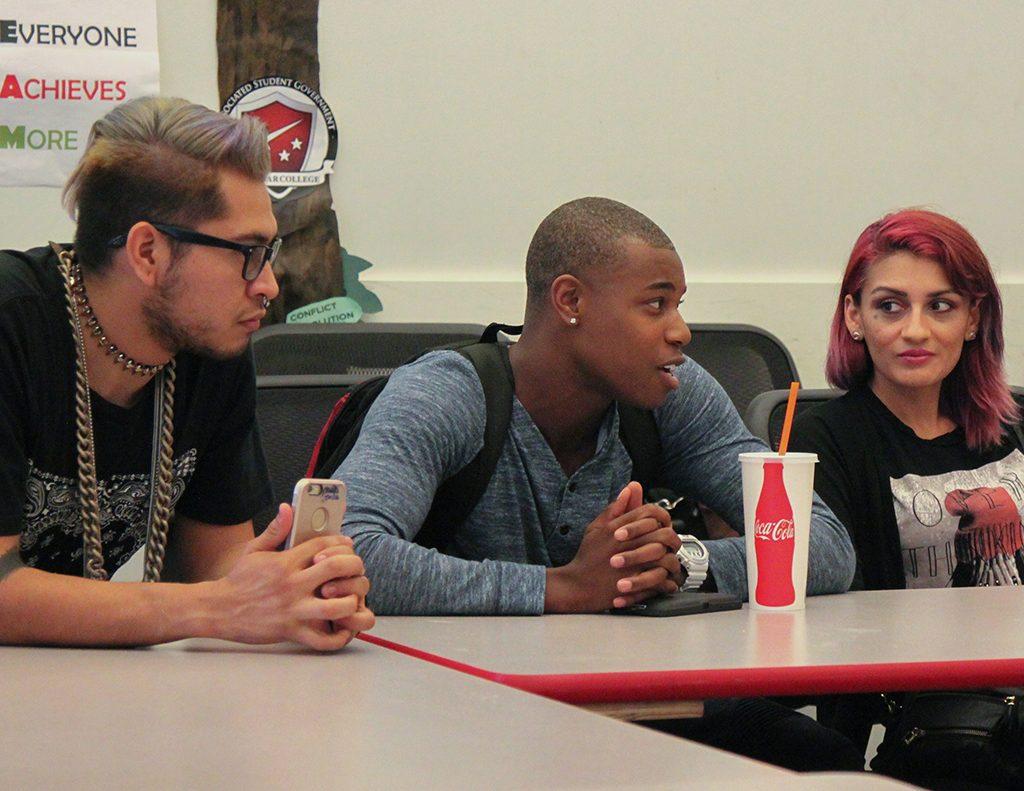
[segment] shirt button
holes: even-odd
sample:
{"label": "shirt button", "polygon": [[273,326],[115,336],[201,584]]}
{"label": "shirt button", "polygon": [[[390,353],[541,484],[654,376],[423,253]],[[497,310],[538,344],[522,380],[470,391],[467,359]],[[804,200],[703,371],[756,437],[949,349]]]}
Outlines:
{"label": "shirt button", "polygon": [[575,492],[577,488],[577,486],[576,482],[570,482],[567,487],[568,491],[571,492]]}
{"label": "shirt button", "polygon": [[559,528],[559,532],[563,535],[568,535],[571,529],[569,525],[564,524]]}

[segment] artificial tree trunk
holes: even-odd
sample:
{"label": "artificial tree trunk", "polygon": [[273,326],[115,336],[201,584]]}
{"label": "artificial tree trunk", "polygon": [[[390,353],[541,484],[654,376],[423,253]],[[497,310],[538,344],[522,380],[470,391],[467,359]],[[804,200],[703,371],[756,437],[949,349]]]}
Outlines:
{"label": "artificial tree trunk", "polygon": [[[222,105],[240,84],[269,75],[295,78],[319,91],[318,25],[318,0],[218,0],[217,31],[219,92]],[[273,201],[273,208],[284,243],[273,270],[281,286],[281,294],[271,305],[264,323],[283,322],[288,312],[316,301],[345,294],[342,254],[328,177],[322,185],[296,188],[283,198]]]}

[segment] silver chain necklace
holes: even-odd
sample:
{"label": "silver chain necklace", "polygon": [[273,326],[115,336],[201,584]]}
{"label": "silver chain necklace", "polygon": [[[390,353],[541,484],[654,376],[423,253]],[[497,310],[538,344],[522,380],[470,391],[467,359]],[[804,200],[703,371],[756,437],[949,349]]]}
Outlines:
{"label": "silver chain necklace", "polygon": [[[50,243],[59,259],[70,323],[76,350],[75,406],[78,477],[78,494],[83,532],[83,574],[86,578],[107,580],[102,547],[101,524],[90,391],[80,312],[95,318],[85,296],[80,267],[75,260],[75,253]],[[131,363],[137,368],[156,369],[148,373],[158,375],[154,396],[154,418],[150,481],[151,485],[143,579],[148,582],[159,581],[164,561],[169,525],[172,514],[170,501],[173,472],[173,405],[175,374],[174,359],[161,366],[142,366],[122,354],[123,360],[115,357],[120,364]],[[98,327],[98,322],[90,321],[88,325]]]}

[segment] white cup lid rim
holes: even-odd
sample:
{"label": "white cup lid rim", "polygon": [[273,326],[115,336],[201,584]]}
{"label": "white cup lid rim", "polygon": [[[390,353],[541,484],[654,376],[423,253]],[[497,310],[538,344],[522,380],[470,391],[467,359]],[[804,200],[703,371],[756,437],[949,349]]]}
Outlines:
{"label": "white cup lid rim", "polygon": [[763,461],[768,460],[791,461],[795,463],[815,463],[819,460],[816,453],[796,452],[788,452],[783,456],[775,452],[745,452],[739,454],[740,461]]}

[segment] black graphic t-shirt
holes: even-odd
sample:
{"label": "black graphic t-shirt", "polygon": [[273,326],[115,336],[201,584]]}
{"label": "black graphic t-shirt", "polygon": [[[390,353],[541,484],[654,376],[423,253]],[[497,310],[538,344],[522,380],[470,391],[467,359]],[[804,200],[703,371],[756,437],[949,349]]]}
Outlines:
{"label": "black graphic t-shirt", "polygon": [[1024,458],[1013,431],[1008,431],[1001,445],[978,452],[968,449],[962,428],[928,441],[920,438],[885,407],[868,387],[859,387],[796,418],[790,448],[819,454],[814,489],[849,529],[859,560],[853,587],[877,589],[1020,584],[1024,571],[1024,535],[1020,518],[1024,510]]}
{"label": "black graphic t-shirt", "polygon": [[[48,247],[23,252],[0,251],[0,535],[20,535],[21,557],[27,565],[58,573],[82,575],[82,533],[78,507],[74,407],[74,348],[57,258]],[[225,525],[244,522],[270,501],[270,488],[254,416],[255,393],[251,354],[221,362],[185,353],[177,356],[174,404],[174,449],[172,501],[176,513],[207,523]],[[150,493],[154,385],[151,380],[135,404],[123,409],[91,393],[105,567],[111,575],[144,543]]]}

